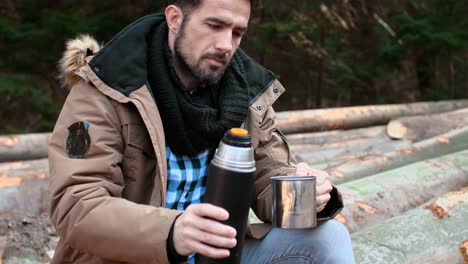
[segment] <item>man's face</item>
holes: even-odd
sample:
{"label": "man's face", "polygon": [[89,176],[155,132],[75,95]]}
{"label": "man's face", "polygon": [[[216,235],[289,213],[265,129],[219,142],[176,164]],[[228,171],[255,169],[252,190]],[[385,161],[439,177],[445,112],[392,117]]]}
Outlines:
{"label": "man's face", "polygon": [[174,47],[175,58],[180,66],[189,71],[199,82],[215,84],[221,79],[225,70],[233,55],[239,46],[243,35],[247,29],[250,13],[250,1],[246,0],[203,0],[199,7],[192,10],[189,17],[185,16],[180,29],[175,38]]}

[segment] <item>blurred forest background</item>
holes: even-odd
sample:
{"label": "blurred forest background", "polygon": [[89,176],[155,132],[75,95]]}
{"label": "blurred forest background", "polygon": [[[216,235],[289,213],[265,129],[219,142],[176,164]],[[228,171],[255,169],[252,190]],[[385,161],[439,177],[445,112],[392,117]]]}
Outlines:
{"label": "blurred forest background", "polygon": [[[371,104],[400,103],[419,101],[468,98],[467,76],[468,42],[468,0],[347,0],[331,1],[309,0],[262,0],[253,10],[249,30],[242,44],[242,48],[258,61],[275,72],[288,90],[276,105],[276,110],[285,110]],[[126,25],[141,16],[163,10],[167,1],[93,0],[72,1],[68,0],[0,0],[0,104],[3,108],[0,112],[0,133],[50,132],[67,94],[57,79],[57,63],[63,51],[66,40],[74,37],[79,33],[90,33],[101,43],[107,42]]]}

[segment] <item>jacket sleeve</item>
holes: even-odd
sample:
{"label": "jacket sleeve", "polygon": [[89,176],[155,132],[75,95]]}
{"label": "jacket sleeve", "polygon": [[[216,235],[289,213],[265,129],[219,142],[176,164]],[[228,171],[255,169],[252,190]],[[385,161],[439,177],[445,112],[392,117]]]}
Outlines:
{"label": "jacket sleeve", "polygon": [[256,165],[255,192],[252,205],[252,208],[260,220],[264,222],[271,222],[271,192],[270,179],[272,176],[289,175],[293,175],[295,171],[295,160],[291,153],[285,137],[279,130],[275,112],[270,105],[267,110],[259,111],[252,111],[249,120],[249,128],[253,136],[254,153]]}
{"label": "jacket sleeve", "polygon": [[[172,210],[133,203],[121,197],[124,184],[121,168],[123,144],[119,119],[109,98],[85,81],[80,81],[72,89],[64,105],[49,142],[51,212],[51,220],[62,240],[72,248],[109,260],[137,263],[167,263],[166,241],[172,223],[180,212]],[[76,144],[83,144],[82,139],[74,139],[69,129],[73,124],[84,121],[88,122],[89,148],[82,158],[71,158],[67,149]]]}
{"label": "jacket sleeve", "polygon": [[[272,194],[270,180],[271,176],[294,175],[296,168],[296,162],[289,148],[286,138],[279,129],[274,109],[270,105],[265,111],[251,111],[251,116],[249,119],[249,128],[255,137],[253,142],[255,154],[256,167],[255,192],[252,207],[258,218],[264,222],[271,222],[272,218],[271,205],[272,201],[271,196]],[[343,209],[342,197],[334,185],[331,194],[331,198],[324,210],[317,214],[318,222],[333,218]]]}

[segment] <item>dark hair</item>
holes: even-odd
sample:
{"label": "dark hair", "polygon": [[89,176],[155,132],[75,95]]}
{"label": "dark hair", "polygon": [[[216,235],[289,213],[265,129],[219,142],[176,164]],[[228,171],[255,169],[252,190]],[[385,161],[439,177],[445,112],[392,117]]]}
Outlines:
{"label": "dark hair", "polygon": [[[185,16],[186,15],[190,14],[190,10],[191,11],[195,8],[196,8],[201,4],[203,0],[168,0],[168,4],[171,5],[175,5],[181,8],[181,9]],[[257,1],[253,0],[250,0],[251,6],[253,7],[255,2]]]}
{"label": "dark hair", "polygon": [[168,0],[168,4],[171,5],[175,5],[181,8],[181,9],[185,16],[186,15],[190,13],[190,11],[199,6],[202,2],[202,0]]}

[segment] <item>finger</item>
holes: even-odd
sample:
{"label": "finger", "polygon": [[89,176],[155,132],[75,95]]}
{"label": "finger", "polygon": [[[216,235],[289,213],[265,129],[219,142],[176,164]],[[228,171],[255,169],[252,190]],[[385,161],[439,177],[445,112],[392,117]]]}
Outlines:
{"label": "finger", "polygon": [[187,207],[186,211],[188,211],[192,212],[196,215],[202,217],[206,217],[214,219],[220,221],[224,221],[228,219],[229,217],[229,213],[224,209],[223,208],[206,203],[202,203],[200,204],[193,204],[188,207]]}
{"label": "finger", "polygon": [[316,201],[316,206],[319,207],[326,204],[331,198],[331,197],[329,193],[323,195],[317,196]]}
{"label": "finger", "polygon": [[194,216],[191,221],[191,225],[199,229],[212,234],[229,238],[233,238],[237,235],[236,229],[232,227],[210,219],[209,218],[205,218],[194,215]]}
{"label": "finger", "polygon": [[316,170],[317,171],[313,172],[313,175],[316,176],[316,181],[317,185],[321,185],[326,182],[329,181],[330,177],[329,174],[324,171]]}
{"label": "finger", "polygon": [[324,207],[325,209],[326,204],[324,204],[318,207],[317,208],[317,213],[321,212],[322,210],[323,212]]}
{"label": "finger", "polygon": [[321,185],[316,186],[316,195],[318,196],[330,193],[333,189],[333,185],[332,187],[331,183],[328,182]]}
{"label": "finger", "polygon": [[306,163],[298,163],[296,166],[296,172],[294,172],[298,175],[303,176],[309,176],[309,169],[308,171],[309,167]]}
{"label": "finger", "polygon": [[191,246],[192,250],[196,253],[206,256],[210,258],[219,259],[221,259],[229,257],[230,253],[228,249],[220,249],[212,247],[203,243],[194,241]]}
{"label": "finger", "polygon": [[237,240],[234,238],[229,238],[221,236],[216,235],[211,233],[200,230],[195,228],[191,228],[187,233],[188,237],[196,241],[201,242],[210,246],[213,246],[219,248],[233,248],[237,244]]}

